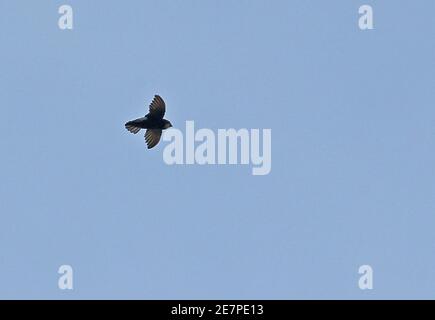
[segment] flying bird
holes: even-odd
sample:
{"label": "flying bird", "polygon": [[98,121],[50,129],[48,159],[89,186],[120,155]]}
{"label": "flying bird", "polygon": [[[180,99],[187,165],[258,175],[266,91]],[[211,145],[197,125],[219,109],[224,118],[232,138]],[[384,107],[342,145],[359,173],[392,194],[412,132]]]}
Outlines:
{"label": "flying bird", "polygon": [[171,122],[163,118],[165,114],[165,110],[166,108],[164,100],[158,95],[155,95],[149,107],[149,113],[144,116],[144,117],[129,121],[125,124],[126,129],[132,133],[136,134],[142,129],[146,129],[145,138],[148,150],[157,145],[160,140],[162,134],[162,130],[172,127]]}

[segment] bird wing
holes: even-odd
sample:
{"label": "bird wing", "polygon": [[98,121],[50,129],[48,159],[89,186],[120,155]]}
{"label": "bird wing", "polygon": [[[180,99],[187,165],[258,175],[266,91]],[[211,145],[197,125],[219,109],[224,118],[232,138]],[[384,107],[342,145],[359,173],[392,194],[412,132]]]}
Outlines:
{"label": "bird wing", "polygon": [[160,129],[147,129],[146,133],[145,134],[145,139],[147,146],[148,149],[150,149],[157,145],[160,139],[162,134],[162,130]]}
{"label": "bird wing", "polygon": [[158,95],[155,95],[154,98],[149,107],[149,115],[152,117],[159,119],[163,119],[165,112],[165,103],[163,99]]}

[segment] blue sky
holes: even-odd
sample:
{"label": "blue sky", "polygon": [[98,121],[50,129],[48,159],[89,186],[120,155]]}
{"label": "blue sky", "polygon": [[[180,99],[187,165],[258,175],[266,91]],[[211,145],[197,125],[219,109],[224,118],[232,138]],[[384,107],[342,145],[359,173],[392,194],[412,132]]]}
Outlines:
{"label": "blue sky", "polygon": [[[63,299],[98,298],[147,299],[328,299],[435,298],[435,108],[435,48],[434,1],[266,1],[262,0],[212,1],[76,1],[0,1],[0,119],[0,298],[46,298]],[[165,142],[148,151],[142,136],[134,136],[125,130],[124,122],[144,115],[155,93],[162,95],[167,103],[167,119],[183,130],[186,120],[194,120],[196,128],[272,128],[272,172],[266,176],[252,176],[250,166],[168,166],[161,160]],[[57,286],[59,265],[70,264],[74,270],[74,291],[60,291]],[[364,292],[358,288],[358,266],[369,263],[374,269],[374,290]],[[358,30],[358,7],[364,4],[373,5],[375,30]],[[74,9],[74,29],[63,31],[57,27],[59,5],[67,3]]]}

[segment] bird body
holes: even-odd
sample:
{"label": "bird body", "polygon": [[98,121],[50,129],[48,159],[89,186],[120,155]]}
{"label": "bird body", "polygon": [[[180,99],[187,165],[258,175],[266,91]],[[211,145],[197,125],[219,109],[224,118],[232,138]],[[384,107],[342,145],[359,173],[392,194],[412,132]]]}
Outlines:
{"label": "bird body", "polygon": [[148,149],[150,149],[157,145],[160,139],[163,130],[172,127],[171,122],[163,118],[165,113],[165,103],[161,97],[156,94],[149,107],[149,113],[143,117],[130,121],[125,124],[126,129],[132,133],[136,134],[142,129],[146,129],[145,138],[147,145]]}
{"label": "bird body", "polygon": [[128,122],[127,121],[126,125],[133,126],[137,128],[144,129],[163,129],[168,123],[169,125],[169,121],[165,119],[156,119],[151,117],[145,116]]}

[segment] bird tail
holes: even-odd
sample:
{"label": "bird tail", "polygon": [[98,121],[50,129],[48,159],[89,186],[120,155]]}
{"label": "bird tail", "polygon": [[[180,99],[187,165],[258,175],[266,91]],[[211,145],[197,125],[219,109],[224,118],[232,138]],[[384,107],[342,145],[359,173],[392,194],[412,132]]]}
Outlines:
{"label": "bird tail", "polygon": [[130,121],[126,123],[125,126],[128,131],[134,134],[136,134],[142,129],[140,128],[136,126],[135,127],[134,121]]}

